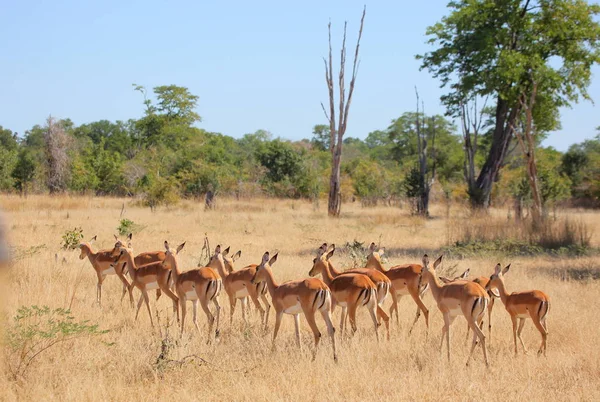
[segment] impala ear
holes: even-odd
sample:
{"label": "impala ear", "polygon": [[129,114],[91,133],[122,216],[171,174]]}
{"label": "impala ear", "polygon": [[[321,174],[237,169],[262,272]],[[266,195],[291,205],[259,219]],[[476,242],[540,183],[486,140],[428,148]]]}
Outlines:
{"label": "impala ear", "polygon": [[429,258],[427,254],[424,254],[423,258],[422,256],[422,262],[424,267],[427,267],[429,263]]}
{"label": "impala ear", "polygon": [[470,272],[470,268],[466,270],[459,276],[459,279],[465,279],[469,276]]}
{"label": "impala ear", "polygon": [[501,264],[499,263],[495,266],[494,275],[498,275],[501,271]]}
{"label": "impala ear", "polygon": [[328,260],[334,255],[335,249],[334,247],[332,250],[330,250],[326,257],[326,260]]}
{"label": "impala ear", "polygon": [[497,289],[495,288],[491,289],[490,290],[491,293],[494,297],[499,298],[500,296],[500,295]]}
{"label": "impala ear", "polygon": [[270,265],[274,264],[277,260],[278,256],[278,253],[276,253],[269,261],[269,265]]}
{"label": "impala ear", "polygon": [[176,250],[177,255],[184,247],[186,243],[187,242],[184,242],[178,246]]}
{"label": "impala ear", "polygon": [[372,242],[369,247],[369,250],[371,253],[375,251],[376,247],[376,244],[373,242]]}
{"label": "impala ear", "polygon": [[127,237],[127,238],[130,242],[132,239],[132,233],[130,233]]}
{"label": "impala ear", "polygon": [[230,250],[230,246],[229,246],[223,251],[222,255],[223,253],[223,256],[227,256]]}
{"label": "impala ear", "polygon": [[269,260],[269,252],[267,252],[269,251],[265,252],[262,259],[262,263],[264,264],[268,262]]}
{"label": "impala ear", "polygon": [[335,243],[332,243],[331,245],[331,249],[332,251],[336,249],[336,247]]}
{"label": "impala ear", "polygon": [[381,257],[384,253],[385,255],[385,247],[380,248],[378,251],[378,253]]}
{"label": "impala ear", "polygon": [[328,247],[328,245],[326,242],[322,244],[319,248],[320,251],[321,249],[324,253],[327,249]]}
{"label": "impala ear", "polygon": [[169,245],[168,241],[165,240],[164,243],[164,248],[165,246],[166,251],[170,251]]}
{"label": "impala ear", "polygon": [[452,280],[446,277],[439,276],[438,278],[444,283],[446,284],[452,282]]}
{"label": "impala ear", "polygon": [[90,244],[97,240],[97,235],[96,235],[92,237],[89,241]]}
{"label": "impala ear", "polygon": [[434,261],[433,267],[434,269],[438,267],[441,263],[443,258],[443,253],[442,256],[441,254],[435,262]]}
{"label": "impala ear", "polygon": [[234,262],[241,257],[241,250],[239,250],[239,251],[235,253],[232,257],[232,259]]}
{"label": "impala ear", "polygon": [[221,246],[219,245],[218,244],[215,248],[215,254],[220,254],[221,252]]}
{"label": "impala ear", "polygon": [[113,233],[113,235],[115,239],[115,241],[119,241],[118,237],[116,236],[118,235],[114,235]]}
{"label": "impala ear", "polygon": [[504,275],[509,271],[511,264],[507,265],[502,271],[503,276]]}

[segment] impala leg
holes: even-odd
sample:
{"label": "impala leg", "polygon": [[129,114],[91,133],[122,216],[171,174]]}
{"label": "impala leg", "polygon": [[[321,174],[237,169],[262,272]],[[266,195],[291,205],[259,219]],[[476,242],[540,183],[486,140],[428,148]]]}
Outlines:
{"label": "impala leg", "polygon": [[513,329],[513,335],[514,347],[515,357],[518,353],[517,344],[517,317],[512,315],[511,314],[511,318]]}
{"label": "impala leg", "polygon": [[192,301],[193,311],[193,322],[198,333],[200,333],[200,329],[197,322],[197,318],[198,300],[196,299]]}
{"label": "impala leg", "polygon": [[376,313],[377,304],[374,300],[370,300],[372,301],[372,305],[368,306],[368,309],[374,324],[375,333],[377,341],[378,342],[379,342],[379,338],[378,331],[379,325],[380,325],[377,320]]}
{"label": "impala leg", "polygon": [[474,349],[477,343],[477,338],[479,338],[483,350],[484,360],[487,367],[489,365],[487,355],[486,345],[485,340],[485,336],[479,325],[474,321],[476,320],[471,320],[469,324],[470,324],[471,328],[473,331],[473,342],[471,350],[467,362],[467,366],[468,366]]}
{"label": "impala leg", "polygon": [[376,310],[377,310],[377,316],[382,319],[384,323],[386,328],[387,338],[388,342],[390,340],[390,336],[389,323],[390,320],[389,317],[381,307],[378,303]]}
{"label": "impala leg", "polygon": [[235,310],[237,299],[233,294],[228,294],[230,305],[230,325],[234,324],[233,323],[234,312]]}
{"label": "impala leg", "polygon": [[100,307],[101,307],[102,284],[107,275],[101,275],[103,274],[97,272],[97,280],[98,278],[97,287],[97,302]]}
{"label": "impala leg", "polygon": [[520,318],[517,332],[517,336],[522,346],[524,354],[527,354],[527,350],[525,346],[523,339],[522,341],[521,333],[523,329],[525,322],[525,318]]}
{"label": "impala leg", "polygon": [[135,321],[137,321],[140,310],[143,303],[143,294],[141,294],[138,301],[135,318]]}
{"label": "impala leg", "polygon": [[179,315],[178,304],[179,300],[177,296],[167,287],[165,287],[161,290],[172,300],[173,304],[173,312],[177,317],[177,318],[178,323],[180,318]]}
{"label": "impala leg", "polygon": [[328,332],[329,335],[331,340],[333,350],[334,362],[338,360],[336,351],[335,334],[335,329],[332,322],[329,311],[325,309],[321,309],[321,314],[326,324]]}
{"label": "impala leg", "polygon": [[181,306],[181,329],[180,336],[183,337],[184,330],[185,324],[185,320],[187,312],[187,300],[184,294],[180,294],[179,303]]}
{"label": "impala leg", "polygon": [[545,327],[542,323],[540,319],[537,316],[533,318],[533,322],[536,327],[540,333],[542,337],[542,341],[540,347],[538,351],[538,355],[543,353],[544,356],[546,356],[547,338],[548,333]]}
{"label": "impala leg", "polygon": [[299,314],[295,314],[293,315],[295,327],[295,335],[296,343],[297,347],[301,349],[300,339],[299,324]]}
{"label": "impala leg", "polygon": [[446,336],[447,350],[448,360],[450,363],[450,354],[451,356],[450,347],[450,327],[455,318],[454,316],[450,316],[448,312],[444,314],[444,319],[446,330]]}
{"label": "impala leg", "polygon": [[488,305],[488,329],[489,335],[488,344],[491,345],[492,333],[492,312],[494,304],[494,297],[490,297],[490,301]]}
{"label": "impala leg", "polygon": [[267,298],[266,299],[266,294],[262,293],[261,295],[261,299],[265,305],[265,311],[266,309],[264,324],[264,330],[267,331],[268,327],[268,322],[269,314],[271,307],[271,306]]}
{"label": "impala leg", "polygon": [[248,325],[247,316],[246,318],[247,306],[247,297],[243,297],[245,298],[240,299],[241,303],[242,317],[244,322],[246,326]]}
{"label": "impala leg", "polygon": [[[315,311],[308,309],[303,308],[304,314],[307,321],[313,333],[314,337],[314,347],[312,355],[312,360],[315,361],[318,348],[320,342],[321,334],[316,324],[315,317]],[[334,360],[335,358],[335,345],[334,347]]]}
{"label": "impala leg", "polygon": [[258,296],[254,287],[254,291],[250,292],[250,289],[249,292],[250,298],[255,306],[255,308],[259,311],[261,319],[261,324],[263,323],[264,319],[265,311],[263,307],[261,305],[258,299]]}
{"label": "impala leg", "polygon": [[215,321],[215,317],[214,316],[211,312],[208,305],[208,301],[206,298],[202,298],[201,300],[200,298],[200,304],[207,317],[208,321],[208,336],[207,343],[211,343],[211,337],[213,326]]}
{"label": "impala leg", "polygon": [[410,287],[409,292],[411,296],[417,305],[417,311],[414,322],[413,322],[411,327],[409,331],[409,335],[411,333],[420,316],[420,312],[424,312],[423,313],[425,320],[427,331],[428,329],[428,320],[429,312],[427,308],[424,304],[419,296],[419,289],[417,288]]}
{"label": "impala leg", "polygon": [[389,313],[390,317],[394,317],[394,313],[395,311],[395,316],[398,327],[399,326],[398,305],[398,297],[396,292],[394,288],[392,287],[390,291],[392,299],[392,304],[390,308]]}
{"label": "impala leg", "polygon": [[283,311],[277,311],[276,309],[275,318],[275,320],[276,318],[274,330],[272,342],[272,349],[274,352],[275,348],[275,342],[281,323],[281,322],[283,315]]}
{"label": "impala leg", "polygon": [[216,295],[213,299],[213,303],[215,306],[216,322],[215,337],[218,337],[220,334],[220,321],[221,307],[219,303],[218,298]]}
{"label": "impala leg", "polygon": [[341,311],[340,324],[342,338],[344,335],[345,326],[346,312],[346,307],[341,307]]}
{"label": "impala leg", "polygon": [[142,292],[143,298],[150,318],[151,326],[154,328],[152,316],[150,307],[149,302],[149,297],[146,289],[144,288],[143,287]]}
{"label": "impala leg", "polygon": [[121,303],[126,293],[129,292],[130,300],[130,304],[133,308],[134,302],[134,301],[132,293],[130,288],[130,284],[126,278],[125,277],[122,271],[116,273],[118,277],[121,281],[123,285],[121,300]]}
{"label": "impala leg", "polygon": [[354,335],[357,330],[356,319],[356,313],[358,305],[357,303],[351,303],[353,304],[348,304],[348,313],[352,332],[352,336]]}

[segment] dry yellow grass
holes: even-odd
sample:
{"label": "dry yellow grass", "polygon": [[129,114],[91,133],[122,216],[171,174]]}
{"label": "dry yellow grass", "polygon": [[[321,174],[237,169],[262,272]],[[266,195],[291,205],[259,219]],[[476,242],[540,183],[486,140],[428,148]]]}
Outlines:
{"label": "dry yellow grass", "polygon": [[[173,360],[196,354],[209,363],[197,361],[159,371],[154,366],[161,347],[161,336],[152,333],[147,314],[143,309],[136,324],[128,303],[120,304],[121,285],[116,277],[108,277],[103,288],[103,308],[95,306],[96,277],[88,261],[79,261],[77,252],[60,251],[61,233],[81,225],[87,238],[98,234],[98,246],[109,247],[118,222],[123,200],[100,198],[68,198],[31,197],[26,200],[3,196],[0,204],[7,214],[10,239],[17,252],[44,245],[40,252],[17,261],[8,276],[9,297],[3,309],[10,318],[20,305],[48,305],[52,307],[71,307],[74,317],[100,323],[109,333],[99,338],[83,339],[55,346],[43,354],[20,383],[0,378],[0,400],[156,400],[163,397],[184,400],[355,400],[367,398],[382,400],[496,400],[600,400],[600,350],[596,345],[599,334],[597,302],[600,286],[597,281],[574,281],[565,272],[598,271],[597,258],[555,259],[549,257],[512,259],[512,269],[506,278],[509,291],[538,288],[548,293],[553,301],[548,321],[550,331],[547,359],[535,356],[541,338],[529,320],[523,334],[531,354],[513,357],[510,318],[499,302],[493,314],[494,333],[490,348],[490,369],[486,369],[479,350],[471,367],[465,367],[468,347],[465,341],[466,321],[458,318],[451,329],[452,363],[438,351],[443,319],[429,293],[424,299],[431,312],[429,338],[422,320],[410,337],[407,332],[416,308],[410,299],[400,300],[400,326],[392,324],[392,340],[376,342],[365,311],[358,316],[359,333],[351,340],[338,340],[340,361],[333,363],[323,321],[317,321],[324,336],[316,362],[311,362],[312,334],[302,320],[302,352],[295,347],[292,318],[285,315],[275,354],[270,351],[273,315],[266,336],[260,330],[258,313],[251,314],[251,327],[243,330],[238,309],[231,328],[227,301],[222,297],[223,310],[220,341],[207,346],[205,331],[196,334],[190,321],[184,339],[170,352]],[[389,264],[417,261],[424,250],[435,253],[445,242],[448,222],[444,217],[425,221],[410,216],[407,211],[391,208],[362,209],[357,205],[344,205],[341,219],[328,219],[324,210],[299,201],[224,201],[213,211],[204,211],[202,205],[186,202],[174,209],[157,211],[127,206],[126,217],[146,227],[134,237],[134,248],[139,252],[159,249],[165,239],[175,243],[187,241],[186,249],[178,258],[183,269],[197,265],[206,232],[213,248],[217,243],[243,250],[236,267],[258,262],[265,251],[279,250],[280,257],[273,270],[278,281],[308,276],[314,249],[324,241],[340,245],[355,239],[366,242],[381,240],[387,248]],[[473,275],[490,275],[497,260],[484,258],[444,262],[460,271],[469,267]],[[163,325],[172,303],[164,297],[158,303]],[[600,224],[599,214],[585,213],[585,220],[596,230]],[[333,260],[339,268],[349,265],[347,257],[335,256]],[[453,208],[451,216],[467,219],[464,209]],[[207,318],[199,312],[199,324],[205,328]],[[433,215],[445,217],[445,207],[440,207]],[[591,243],[598,247],[597,229]],[[333,317],[338,327],[339,309]]]}

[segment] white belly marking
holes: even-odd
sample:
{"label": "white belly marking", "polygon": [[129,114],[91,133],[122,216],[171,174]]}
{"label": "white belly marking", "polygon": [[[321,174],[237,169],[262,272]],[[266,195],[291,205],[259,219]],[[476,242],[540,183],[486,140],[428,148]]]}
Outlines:
{"label": "white belly marking", "polygon": [[156,282],[153,282],[146,284],[146,289],[148,290],[152,290],[159,289],[158,283]]}
{"label": "white belly marking", "polygon": [[111,267],[105,270],[104,270],[102,274],[105,275],[110,275],[115,274],[115,270],[113,266],[111,266]]}
{"label": "white belly marking", "polygon": [[195,291],[196,290],[194,290],[186,292],[186,298],[189,300],[194,300],[198,299],[197,295]]}
{"label": "white belly marking", "polygon": [[245,297],[249,295],[247,289],[245,288],[240,290],[239,290],[235,293],[235,297],[238,299]]}
{"label": "white belly marking", "polygon": [[298,301],[295,305],[291,306],[284,310],[284,313],[289,314],[298,314],[302,312],[302,310],[301,306],[299,302]]}

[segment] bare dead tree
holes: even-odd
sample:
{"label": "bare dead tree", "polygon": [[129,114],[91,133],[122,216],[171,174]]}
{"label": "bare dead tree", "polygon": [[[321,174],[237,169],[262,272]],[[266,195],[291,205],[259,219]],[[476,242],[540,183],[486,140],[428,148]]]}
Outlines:
{"label": "bare dead tree", "polygon": [[47,123],[44,133],[45,151],[48,166],[47,181],[47,185],[51,194],[63,192],[66,190],[69,177],[69,158],[67,153],[69,142],[69,137],[64,130],[61,123],[56,121],[52,116],[48,116]]}
{"label": "bare dead tree", "polygon": [[348,94],[346,98],[345,81],[346,47],[346,42],[347,22],[344,23],[343,39],[340,57],[340,68],[338,77],[339,97],[339,120],[336,122],[336,110],[334,90],[333,67],[333,63],[331,37],[331,21],[328,25],[329,50],[328,59],[324,59],[326,77],[329,99],[329,114],[322,102],[321,105],[330,126],[330,141],[329,148],[332,155],[332,167],[330,181],[328,208],[329,216],[339,216],[341,208],[341,163],[343,138],[347,128],[348,115],[356,80],[359,64],[358,56],[360,44],[366,12],[366,5],[363,10],[354,57],[352,75]]}
{"label": "bare dead tree", "polygon": [[[428,210],[431,187],[435,181],[436,171],[435,146],[436,129],[435,124],[435,117],[431,116],[430,124],[428,128],[425,119],[424,105],[419,110],[419,104],[420,100],[417,88],[415,86],[415,90],[417,102],[416,123],[417,145],[419,165],[419,180],[417,202],[416,208],[419,215],[429,217],[429,212]],[[428,165],[428,136],[431,141],[432,157],[432,168],[429,172]]]}
{"label": "bare dead tree", "polygon": [[517,127],[511,126],[514,135],[517,139],[525,160],[527,176],[531,189],[533,202],[531,212],[534,226],[540,224],[543,217],[543,205],[537,175],[537,167],[535,155],[535,150],[536,146],[535,137],[536,131],[533,122],[533,111],[537,94],[537,83],[534,80],[530,94],[524,93],[519,98],[521,109],[524,113],[522,114]]}

